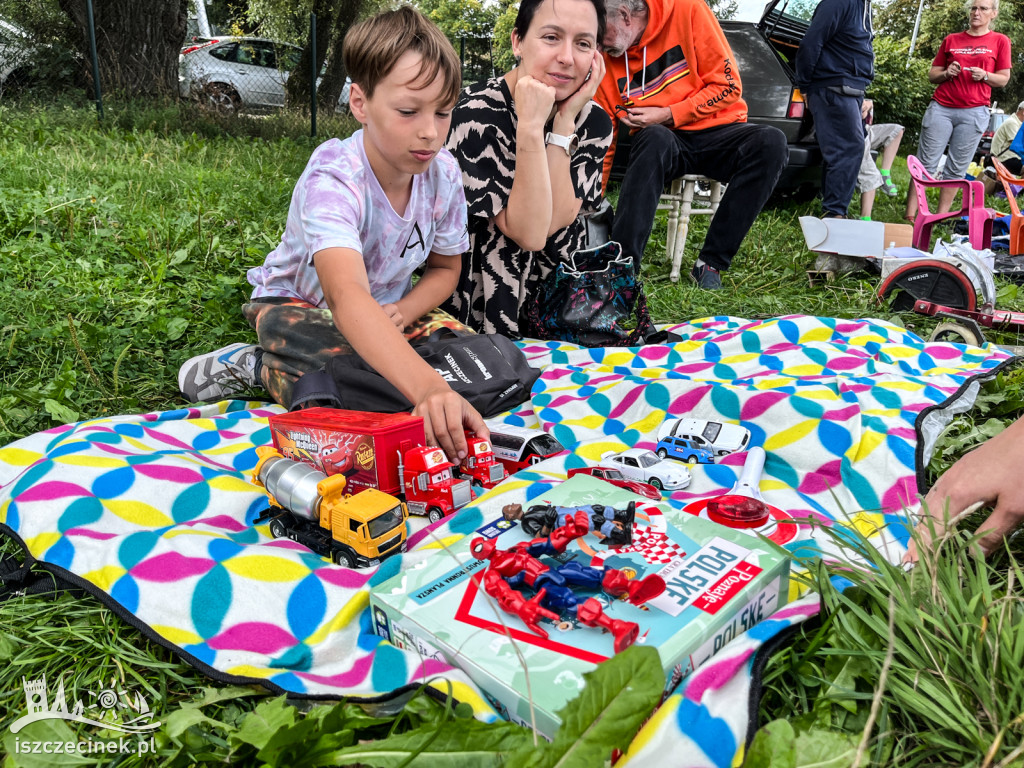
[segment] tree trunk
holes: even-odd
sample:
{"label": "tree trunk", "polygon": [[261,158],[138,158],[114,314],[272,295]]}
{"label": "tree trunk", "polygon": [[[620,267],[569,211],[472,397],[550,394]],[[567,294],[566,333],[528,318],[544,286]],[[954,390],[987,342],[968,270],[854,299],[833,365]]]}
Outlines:
{"label": "tree trunk", "polygon": [[[286,86],[286,104],[290,107],[305,108],[309,106],[311,90],[310,65],[312,53],[309,34],[303,47],[298,67],[289,74]],[[316,15],[316,71],[320,72],[328,53],[338,0],[314,0],[312,12]]]}
{"label": "tree trunk", "polygon": [[349,28],[356,22],[363,8],[363,0],[340,0],[335,20],[327,69],[318,89],[318,104],[320,109],[333,113],[341,94],[347,74],[343,60],[343,39]]}
{"label": "tree trunk", "polygon": [[[186,33],[187,0],[93,0],[94,20],[100,81],[103,92],[116,92],[129,96],[169,96],[178,93],[178,55]],[[85,62],[91,61],[85,0],[59,0],[60,8],[78,28]],[[92,67],[87,63],[88,89],[92,92]]]}

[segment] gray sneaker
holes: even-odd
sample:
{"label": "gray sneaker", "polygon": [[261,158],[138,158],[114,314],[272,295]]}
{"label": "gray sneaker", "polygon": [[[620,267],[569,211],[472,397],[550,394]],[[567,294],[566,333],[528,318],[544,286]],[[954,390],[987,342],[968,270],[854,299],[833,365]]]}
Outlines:
{"label": "gray sneaker", "polygon": [[189,402],[216,401],[257,385],[255,370],[257,346],[252,344],[235,343],[214,351],[191,358],[182,365],[178,375],[179,388]]}
{"label": "gray sneaker", "polygon": [[706,264],[702,263],[696,263],[692,269],[690,275],[700,288],[707,290],[721,290],[722,286],[721,277],[719,271],[712,268]]}

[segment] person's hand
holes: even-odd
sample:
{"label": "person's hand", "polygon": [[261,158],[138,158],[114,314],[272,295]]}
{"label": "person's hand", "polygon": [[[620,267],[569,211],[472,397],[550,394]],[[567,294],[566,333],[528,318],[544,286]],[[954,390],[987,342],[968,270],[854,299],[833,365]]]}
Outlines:
{"label": "person's hand", "polygon": [[604,77],[606,68],[603,56],[595,50],[593,61],[589,70],[589,78],[585,80],[575,92],[558,105],[558,113],[574,123],[585,105],[592,99]]}
{"label": "person's hand", "polygon": [[868,120],[871,113],[873,109],[873,100],[865,98],[862,102],[861,111],[861,116],[864,121]]}
{"label": "person's hand", "polygon": [[517,81],[514,95],[515,109],[519,124],[529,124],[540,129],[545,125],[555,103],[555,89],[543,83],[529,75],[522,75]]}
{"label": "person's hand", "polygon": [[968,67],[967,70],[971,78],[975,83],[986,79],[988,74],[986,70],[980,67]]}
{"label": "person's hand", "polygon": [[405,321],[400,309],[396,304],[392,303],[382,305],[382,308],[390,321],[400,330],[404,329],[405,325]]}
{"label": "person's hand", "polygon": [[961,66],[958,62],[954,61],[946,68],[946,78],[949,80],[955,79],[957,77],[961,74]]}
{"label": "person's hand", "polygon": [[428,445],[439,445],[453,463],[459,463],[467,454],[467,444],[465,432],[470,431],[489,440],[489,431],[480,414],[463,398],[447,386],[428,392],[414,407],[412,415],[423,417],[425,436]]}
{"label": "person's hand", "polygon": [[[1020,419],[1001,433],[965,455],[944,473],[925,497],[924,502],[932,521],[924,520],[916,527],[923,546],[930,546],[933,535],[940,538],[945,531],[948,523],[979,503],[994,507],[993,511],[977,530],[984,533],[979,543],[986,555],[997,547],[1006,535],[1024,520],[1024,483],[1021,484],[1019,467],[1024,456],[1024,419]],[[915,562],[919,555],[916,543],[912,540],[904,562]]]}
{"label": "person's hand", "polygon": [[632,129],[640,129],[657,124],[672,125],[672,110],[667,107],[632,107],[617,113],[621,122]]}

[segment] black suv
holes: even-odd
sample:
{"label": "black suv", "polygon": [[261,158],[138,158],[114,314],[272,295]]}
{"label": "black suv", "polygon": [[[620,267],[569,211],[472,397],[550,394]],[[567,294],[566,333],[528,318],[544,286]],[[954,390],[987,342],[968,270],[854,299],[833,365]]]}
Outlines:
{"label": "black suv", "polygon": [[[813,130],[813,123],[802,96],[794,83],[794,61],[797,49],[809,25],[810,17],[818,3],[794,3],[799,9],[786,13],[791,0],[772,0],[759,23],[723,20],[720,24],[735,55],[743,86],[742,95],[748,106],[748,122],[776,126],[786,135],[789,148],[789,160],[776,187],[776,194],[811,194],[819,188],[822,158]],[[621,181],[628,153],[617,150],[611,173],[612,180]],[[619,130],[619,148],[624,149],[630,139],[628,130]]]}

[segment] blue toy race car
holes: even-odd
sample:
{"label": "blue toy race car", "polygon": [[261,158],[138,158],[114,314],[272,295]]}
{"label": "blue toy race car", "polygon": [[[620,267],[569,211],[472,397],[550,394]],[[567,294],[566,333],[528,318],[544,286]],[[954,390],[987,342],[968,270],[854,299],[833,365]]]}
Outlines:
{"label": "blue toy race car", "polygon": [[709,449],[697,446],[689,439],[669,435],[659,441],[656,447],[656,453],[661,459],[671,458],[686,462],[690,464],[703,463],[714,463],[713,452]]}

